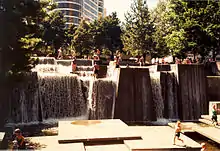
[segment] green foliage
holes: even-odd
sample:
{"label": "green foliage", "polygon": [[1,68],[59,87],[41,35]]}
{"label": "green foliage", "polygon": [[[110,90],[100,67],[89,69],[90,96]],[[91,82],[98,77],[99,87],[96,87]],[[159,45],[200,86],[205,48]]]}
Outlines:
{"label": "green foliage", "polygon": [[152,20],[151,20],[147,5],[141,0],[135,0],[132,6],[131,7],[131,11],[127,13],[126,18],[126,22],[124,25],[124,33],[122,37],[124,46],[124,50],[133,55],[143,54],[146,53],[150,53],[150,54],[154,53],[154,46],[153,37],[155,30]]}
{"label": "green foliage", "polygon": [[90,54],[92,49],[93,49],[93,36],[91,32],[91,24],[84,20],[80,23],[80,24],[75,32],[73,40],[73,43],[72,44],[75,49],[76,53],[80,54],[81,56],[84,55],[88,55]]}
{"label": "green foliage", "polygon": [[[35,27],[36,27],[33,21],[36,16],[36,12],[38,8],[38,2],[29,0],[25,1],[19,0],[6,0],[8,1],[3,1],[1,11],[0,9],[1,27],[0,27],[2,31],[0,35],[1,35],[0,42],[1,40],[0,51],[0,56],[1,64],[0,69],[1,79],[5,79],[7,76],[5,75],[15,75],[19,74],[24,71],[29,71],[35,65],[36,61],[31,59],[30,57],[32,53],[33,48],[35,44],[31,42],[26,39],[28,36],[36,41],[38,41],[34,36],[36,31]],[[27,46],[26,43],[29,43],[33,46]]]}
{"label": "green foliage", "polygon": [[156,30],[153,36],[153,38],[155,45],[154,50],[155,48],[154,54],[153,52],[152,57],[156,58],[157,57],[163,57],[169,55],[169,48],[167,46],[165,37],[169,32],[169,25],[167,24],[166,15],[167,1],[159,1],[156,8],[151,11],[151,19],[152,19]]}
{"label": "green foliage", "polygon": [[57,11],[52,11],[54,12],[50,12],[48,17],[45,21],[44,23],[43,40],[46,46],[50,46],[56,50],[64,44],[66,38],[65,35],[65,21],[64,21],[62,13]]}
{"label": "green foliage", "polygon": [[99,19],[92,22],[82,21],[76,30],[74,36],[72,46],[74,47],[75,51],[81,55],[87,55],[92,54],[94,49],[101,49],[99,50],[105,49],[110,50],[112,54],[116,52],[118,50],[122,50],[123,47],[122,42],[120,37],[122,32],[120,26],[120,22],[118,18],[117,17],[116,13],[112,13],[112,14],[104,18],[99,18]]}
{"label": "green foliage", "polygon": [[214,0],[204,1],[198,1],[176,0],[169,0],[167,4],[166,20],[168,25],[170,25],[168,34],[165,38],[167,43],[167,47],[173,52],[173,55],[176,55],[180,53],[184,54],[189,52],[194,54],[198,54],[203,57],[208,56],[211,50],[215,56],[219,50],[219,34],[220,28],[219,24],[220,12],[220,3]]}

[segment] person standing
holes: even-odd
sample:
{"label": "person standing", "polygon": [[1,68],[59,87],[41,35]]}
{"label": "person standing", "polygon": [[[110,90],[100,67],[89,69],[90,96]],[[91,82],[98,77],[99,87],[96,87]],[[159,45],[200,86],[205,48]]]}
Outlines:
{"label": "person standing", "polygon": [[75,73],[77,68],[76,59],[74,58],[71,64],[72,64],[72,73]]}
{"label": "person standing", "polygon": [[58,54],[57,59],[62,59],[63,57],[62,52],[62,48],[61,46],[58,50]]}
{"label": "person standing", "polygon": [[94,78],[97,78],[98,77],[99,69],[99,65],[95,62],[93,69],[94,74]]}
{"label": "person standing", "polygon": [[216,105],[215,103],[212,107],[212,118],[211,119],[213,123],[215,126],[218,125],[218,120],[217,117],[218,119],[217,115],[217,111],[220,111],[220,109],[217,109]]}

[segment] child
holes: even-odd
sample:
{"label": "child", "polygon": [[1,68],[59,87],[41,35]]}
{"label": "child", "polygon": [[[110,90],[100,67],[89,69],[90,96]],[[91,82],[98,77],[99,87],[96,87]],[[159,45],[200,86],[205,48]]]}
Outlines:
{"label": "child", "polygon": [[217,116],[217,111],[218,111],[220,110],[216,108],[216,105],[213,105],[212,112],[212,118],[211,119],[214,124],[214,125],[218,125]]}
{"label": "child", "polygon": [[180,140],[181,126],[181,122],[179,121],[178,120],[175,126],[175,134],[174,138],[173,143],[175,146],[176,137],[177,139],[177,140],[181,141],[183,144],[184,142],[181,138]]}
{"label": "child", "polygon": [[22,149],[22,150],[26,149],[25,141],[23,135],[22,137],[21,130],[19,129],[15,129],[14,133],[16,137],[15,139],[17,147],[17,149]]}

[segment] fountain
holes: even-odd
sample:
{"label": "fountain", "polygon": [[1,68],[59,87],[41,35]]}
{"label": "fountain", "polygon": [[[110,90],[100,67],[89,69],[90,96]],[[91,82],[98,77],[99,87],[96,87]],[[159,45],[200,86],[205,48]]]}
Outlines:
{"label": "fountain", "polygon": [[[71,60],[54,60],[50,58],[41,59],[41,64],[37,65],[33,72],[25,77],[26,81],[14,89],[11,96],[10,122],[19,123],[23,123],[44,121],[56,121],[67,118],[92,119],[110,119],[117,118],[127,122],[135,122],[152,121],[164,119],[174,119],[193,120],[199,117],[201,113],[205,113],[206,107],[205,100],[201,99],[203,95],[205,99],[204,83],[202,85],[203,75],[203,71],[201,67],[193,66],[169,66],[173,71],[162,71],[158,72],[156,66],[140,68],[115,68],[113,65],[108,67],[107,78],[95,79],[90,76],[83,77],[69,72],[71,68]],[[93,63],[91,60],[87,61],[80,60],[81,65],[79,66],[80,70],[90,72]],[[185,108],[189,112],[184,112]]]}
{"label": "fountain", "polygon": [[154,102],[156,111],[157,119],[164,119],[162,118],[169,119],[177,119],[179,118],[178,113],[178,108],[177,91],[177,87],[176,78],[173,72],[166,72],[162,71],[164,72],[152,72],[150,73],[152,89],[153,97]]}

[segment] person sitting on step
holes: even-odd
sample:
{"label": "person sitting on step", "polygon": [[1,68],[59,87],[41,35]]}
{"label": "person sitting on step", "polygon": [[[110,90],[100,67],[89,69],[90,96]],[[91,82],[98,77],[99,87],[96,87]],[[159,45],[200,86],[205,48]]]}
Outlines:
{"label": "person sitting on step", "polygon": [[15,140],[13,141],[14,145],[13,149],[14,147],[14,149],[25,150],[26,148],[25,140],[22,134],[20,129],[15,129],[14,133],[15,135]]}

